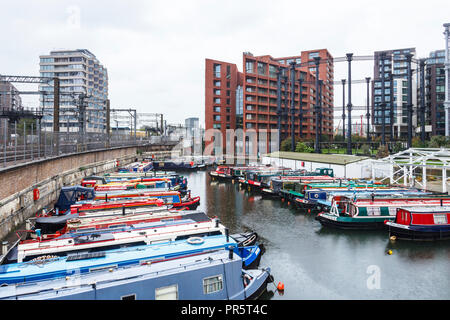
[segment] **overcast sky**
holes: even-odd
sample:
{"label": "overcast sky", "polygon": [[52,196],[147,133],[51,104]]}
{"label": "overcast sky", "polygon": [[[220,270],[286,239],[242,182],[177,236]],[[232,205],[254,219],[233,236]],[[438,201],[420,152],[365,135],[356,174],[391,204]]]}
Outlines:
{"label": "overcast sky", "polygon": [[[109,80],[109,96],[112,108],[136,108],[139,112],[164,113],[169,123],[183,123],[186,117],[198,117],[204,125],[204,90],[205,57],[235,63],[242,72],[242,52],[249,51],[256,55],[269,54],[276,57],[296,55],[304,50],[327,48],[334,57],[340,57],[351,51],[355,55],[372,55],[373,51],[411,47],[416,47],[418,57],[427,57],[430,51],[444,48],[443,23],[450,22],[450,0],[408,1],[391,0],[365,1],[287,1],[248,0],[198,1],[53,1],[48,0],[8,1],[0,0],[0,74],[17,75],[39,75],[39,55],[48,54],[50,50],[85,48],[93,52],[108,70]],[[373,74],[373,62],[354,62],[352,79],[362,79]],[[353,105],[365,105],[365,84],[353,87]],[[335,81],[346,77],[346,63],[335,64]],[[337,105],[342,104],[341,87],[336,87],[335,100]],[[24,97],[27,104],[35,103],[32,97]]]}

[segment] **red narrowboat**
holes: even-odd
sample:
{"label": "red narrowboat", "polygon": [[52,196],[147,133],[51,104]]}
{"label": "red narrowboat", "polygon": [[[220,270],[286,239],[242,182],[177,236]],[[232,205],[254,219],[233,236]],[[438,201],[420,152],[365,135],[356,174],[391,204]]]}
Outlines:
{"label": "red narrowboat", "polygon": [[430,206],[426,207],[410,207],[406,208],[402,207],[398,207],[394,221],[385,221],[385,225],[389,228],[389,237],[395,236],[396,239],[411,240],[423,241],[427,240],[431,241],[436,240],[450,240],[450,206]]}

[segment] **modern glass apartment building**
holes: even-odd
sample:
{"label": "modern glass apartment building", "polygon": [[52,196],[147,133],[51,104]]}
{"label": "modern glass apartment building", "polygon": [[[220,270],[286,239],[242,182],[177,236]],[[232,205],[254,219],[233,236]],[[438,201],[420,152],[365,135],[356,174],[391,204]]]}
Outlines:
{"label": "modern glass apartment building", "polygon": [[[413,60],[416,54],[415,48],[406,48],[392,50],[380,51],[374,52],[374,71],[372,95],[373,106],[372,113],[372,121],[376,135],[381,135],[383,131],[383,116],[384,118],[384,127],[386,140],[390,135],[392,129],[395,138],[405,138],[408,134],[408,123],[407,100],[408,89],[407,72],[407,62],[405,54],[411,53]],[[416,110],[417,104],[417,76],[415,72],[412,75],[412,99],[413,109]],[[417,124],[417,115],[414,111],[412,120],[414,129]],[[417,69],[417,65],[412,62],[411,69]]]}
{"label": "modern glass apartment building", "polygon": [[[78,49],[74,50],[65,50],[51,51],[49,55],[40,55],[40,76],[45,77],[57,77],[60,81],[60,131],[65,131],[78,132],[80,129],[79,113],[82,94],[84,97],[84,105],[86,109],[85,120],[86,118],[86,132],[105,132],[106,128],[106,102],[108,98],[108,75],[107,70],[99,61],[93,53],[86,49]],[[39,90],[45,93],[41,95],[40,103],[44,110],[44,117],[42,121],[42,130],[52,131],[53,125],[53,85],[42,84]]]}
{"label": "modern glass apartment building", "polygon": [[430,53],[430,57],[425,60],[425,99],[426,121],[427,127],[431,127],[431,135],[445,135],[445,111],[444,107],[445,95],[445,50],[438,50]]}

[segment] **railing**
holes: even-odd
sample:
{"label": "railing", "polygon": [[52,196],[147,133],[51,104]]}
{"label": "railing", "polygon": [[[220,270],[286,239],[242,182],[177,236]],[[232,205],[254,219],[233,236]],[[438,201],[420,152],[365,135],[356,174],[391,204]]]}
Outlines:
{"label": "railing", "polygon": [[28,129],[19,134],[17,130],[5,130],[2,126],[0,134],[0,167],[5,168],[32,161],[64,155],[110,148],[133,146],[158,145],[176,145],[179,141],[178,137],[166,136],[134,137],[134,135],[126,134],[112,134],[108,137],[105,133],[90,133],[80,134],[77,132],[50,132],[42,131],[37,134]]}

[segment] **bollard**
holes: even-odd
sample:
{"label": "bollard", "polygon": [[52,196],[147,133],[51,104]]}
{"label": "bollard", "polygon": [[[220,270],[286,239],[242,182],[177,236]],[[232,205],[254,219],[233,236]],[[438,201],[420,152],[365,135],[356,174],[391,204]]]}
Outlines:
{"label": "bollard", "polygon": [[226,241],[228,242],[229,240],[229,229],[227,228],[225,228]]}

